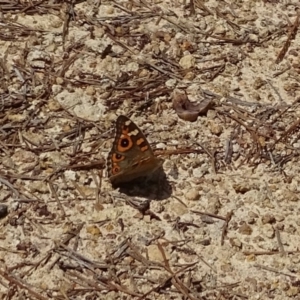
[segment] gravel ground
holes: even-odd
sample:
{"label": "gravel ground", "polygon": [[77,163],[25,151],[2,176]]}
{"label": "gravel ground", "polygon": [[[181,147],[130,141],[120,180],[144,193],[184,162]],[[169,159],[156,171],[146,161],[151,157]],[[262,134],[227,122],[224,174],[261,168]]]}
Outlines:
{"label": "gravel ground", "polygon": [[[299,255],[300,233],[299,175],[300,77],[300,59],[299,0],[247,1],[180,0],[56,1],[1,1],[0,44],[1,99],[0,108],[1,135],[0,214],[0,299],[193,299],[300,299]],[[143,131],[155,154],[163,159],[163,170],[151,179],[130,183],[120,188],[112,186],[106,173],[106,159],[114,141],[115,121],[119,115],[126,115]]]}

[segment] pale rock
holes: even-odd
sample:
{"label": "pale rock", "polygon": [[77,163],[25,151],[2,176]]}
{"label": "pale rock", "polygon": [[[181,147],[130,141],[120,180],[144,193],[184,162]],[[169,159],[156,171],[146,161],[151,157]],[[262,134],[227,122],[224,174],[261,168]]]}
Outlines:
{"label": "pale rock", "polygon": [[62,109],[61,105],[54,99],[49,99],[48,104],[48,106],[49,110],[54,112],[58,111]]}
{"label": "pale rock", "polygon": [[263,215],[261,219],[262,220],[262,224],[272,224],[276,222],[276,221],[275,217],[271,214],[267,213],[268,214]]}
{"label": "pale rock", "polygon": [[170,79],[165,82],[166,87],[171,88],[175,88],[177,83],[177,79]]}
{"label": "pale rock", "polygon": [[100,236],[101,234],[101,232],[99,228],[97,227],[99,226],[97,226],[93,224],[94,225],[90,225],[86,227],[86,231],[87,233],[92,235],[93,236]]}
{"label": "pale rock", "polygon": [[32,152],[21,149],[17,149],[13,155],[12,156],[12,161],[13,161],[15,165],[19,167],[19,171],[20,173],[27,172],[30,170],[33,170],[36,165],[37,160],[37,156]]}
{"label": "pale rock", "polygon": [[177,216],[181,216],[187,213],[188,211],[187,207],[186,207],[182,204],[180,202],[176,201],[177,202],[172,202],[170,205],[170,211],[171,211]]}
{"label": "pale rock", "polygon": [[156,149],[166,149],[167,147],[168,146],[164,143],[159,143],[157,144],[156,145]]}
{"label": "pale rock", "polygon": [[232,246],[235,247],[239,248],[240,250],[242,247],[242,243],[239,239],[235,238],[231,238],[229,241]]}
{"label": "pale rock", "polygon": [[216,121],[211,120],[208,124],[210,131],[212,134],[219,135],[223,132],[223,127],[215,122]]}
{"label": "pale rock", "polygon": [[127,64],[126,65],[125,71],[128,72],[137,72],[139,69],[139,64],[135,62],[131,62]]}
{"label": "pale rock", "polygon": [[296,297],[294,296],[299,295],[299,287],[295,286],[291,286],[287,292],[286,293],[288,297]]}
{"label": "pale rock", "polygon": [[21,114],[12,114],[14,113],[7,114],[7,119],[10,121],[12,121],[17,123],[22,122],[27,118],[27,112],[25,112]]}
{"label": "pale rock", "polygon": [[194,221],[194,217],[189,213],[187,213],[183,215],[182,216],[180,219],[181,222],[189,223],[193,223]]}
{"label": "pale rock", "polygon": [[49,192],[49,189],[46,183],[47,182],[41,181],[32,181],[30,185],[28,186],[30,191],[33,193],[38,192],[45,194]]}
{"label": "pale rock", "polygon": [[187,191],[185,195],[186,199],[192,201],[196,201],[200,199],[200,195],[198,189],[194,188],[191,188],[191,189]]}
{"label": "pale rock", "polygon": [[251,235],[253,230],[252,229],[248,224],[245,223],[241,225],[238,231],[240,231],[238,232],[244,235]]}
{"label": "pale rock", "polygon": [[80,89],[75,89],[75,92],[72,93],[66,90],[63,91],[56,96],[57,101],[61,104],[61,106],[67,110],[72,114],[74,114],[80,118],[91,121],[98,121],[103,115],[105,111],[106,107],[101,103],[101,99],[97,100],[94,104],[94,100],[92,96],[85,93]]}
{"label": "pale rock", "polygon": [[27,57],[27,60],[30,65],[31,66],[33,67],[44,68],[46,64],[46,62],[51,62],[50,54],[43,51],[35,49],[31,51],[30,51]]}
{"label": "pale rock", "polygon": [[[164,259],[162,253],[159,249],[157,245],[150,245],[147,247],[149,260],[154,261],[156,261],[162,263],[164,262]],[[165,248],[164,247],[164,252],[168,261],[169,257],[170,259],[170,256],[168,252],[167,252]]]}
{"label": "pale rock", "polygon": [[195,58],[190,54],[184,56],[180,59],[179,64],[183,69],[189,69],[194,67],[195,65]]}
{"label": "pale rock", "polygon": [[88,86],[86,89],[87,96],[88,95],[90,96],[95,95],[96,91],[94,87],[92,86]]}
{"label": "pale rock", "polygon": [[263,232],[265,236],[271,239],[274,238],[275,234],[275,231],[272,225],[270,224],[265,224],[263,227]]}
{"label": "pale rock", "polygon": [[77,173],[72,170],[67,170],[63,173],[65,174],[65,179],[66,177],[67,181],[71,180],[75,181],[76,179],[76,175]]}

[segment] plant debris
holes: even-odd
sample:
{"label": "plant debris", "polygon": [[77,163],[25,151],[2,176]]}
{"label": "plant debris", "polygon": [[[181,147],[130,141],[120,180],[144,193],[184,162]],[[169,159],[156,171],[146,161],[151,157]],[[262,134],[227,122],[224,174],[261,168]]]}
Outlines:
{"label": "plant debris", "polygon": [[[299,202],[300,106],[299,1],[171,1],[152,1],[108,0],[104,1],[26,0],[20,1],[1,1],[0,44],[0,142],[1,146],[0,203],[0,299],[160,299],[297,299],[300,289],[297,263],[300,243]],[[114,189],[107,178],[106,159],[113,142],[115,121],[119,115],[126,115],[140,127],[157,156],[163,156],[164,179],[127,185],[124,189]]]}
{"label": "plant debris", "polygon": [[205,114],[208,110],[208,109],[212,107],[212,101],[209,99],[205,99],[199,103],[198,104],[190,102],[185,92],[177,89],[175,89],[172,94],[172,99],[173,107],[177,114],[180,118],[186,121],[195,122],[197,119],[199,114]]}

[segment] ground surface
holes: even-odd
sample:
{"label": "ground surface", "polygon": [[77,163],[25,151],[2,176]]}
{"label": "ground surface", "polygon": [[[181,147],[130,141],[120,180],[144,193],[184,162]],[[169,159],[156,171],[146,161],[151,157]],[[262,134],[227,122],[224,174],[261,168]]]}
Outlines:
{"label": "ground surface", "polygon": [[[300,93],[300,34],[297,30],[297,7],[300,1],[182,1],[178,0],[78,1],[72,1],[23,1],[1,1],[0,43],[1,101],[1,177],[0,258],[0,299],[299,299],[300,191],[299,137],[300,109],[298,102]],[[122,114],[127,115],[142,129],[153,148],[164,160],[165,179],[137,184],[128,184],[124,189],[112,188],[105,171],[105,161],[113,143],[115,119]],[[191,116],[195,117],[195,107],[188,111],[188,104],[178,103],[178,93],[184,93],[189,100],[198,103],[210,103],[209,109],[201,110],[196,122],[189,122]]]}

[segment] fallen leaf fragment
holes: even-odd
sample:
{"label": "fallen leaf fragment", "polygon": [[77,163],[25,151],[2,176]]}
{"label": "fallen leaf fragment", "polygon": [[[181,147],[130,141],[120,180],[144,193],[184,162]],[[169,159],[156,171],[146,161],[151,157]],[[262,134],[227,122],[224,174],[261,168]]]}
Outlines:
{"label": "fallen leaf fragment", "polygon": [[172,99],[173,107],[179,117],[180,118],[187,121],[194,122],[197,120],[199,114],[205,114],[207,111],[212,105],[212,101],[209,99],[205,99],[199,103],[194,103],[189,101],[185,91],[179,90],[180,89],[175,89],[172,95]]}

